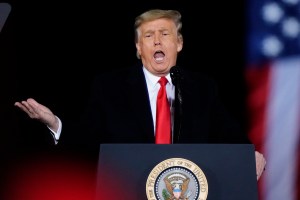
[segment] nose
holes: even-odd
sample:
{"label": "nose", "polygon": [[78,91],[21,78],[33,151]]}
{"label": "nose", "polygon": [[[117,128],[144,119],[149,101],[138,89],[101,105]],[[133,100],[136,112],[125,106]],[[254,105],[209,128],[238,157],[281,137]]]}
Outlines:
{"label": "nose", "polygon": [[160,41],[157,40],[153,43],[156,45],[160,45]]}
{"label": "nose", "polygon": [[154,41],[155,46],[158,45],[162,44],[161,43],[159,36],[155,36]]}

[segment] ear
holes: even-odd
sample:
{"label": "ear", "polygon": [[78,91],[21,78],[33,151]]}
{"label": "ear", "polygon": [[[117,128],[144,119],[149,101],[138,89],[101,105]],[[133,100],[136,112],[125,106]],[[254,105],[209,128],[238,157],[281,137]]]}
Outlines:
{"label": "ear", "polygon": [[136,48],[139,55],[141,55],[141,48],[139,43],[138,42],[134,45],[136,45]]}
{"label": "ear", "polygon": [[178,38],[177,47],[177,52],[180,52],[182,50],[183,46],[183,40],[182,36]]}
{"label": "ear", "polygon": [[183,47],[183,43],[181,42],[179,42],[177,46],[177,52],[180,52],[181,51]]}

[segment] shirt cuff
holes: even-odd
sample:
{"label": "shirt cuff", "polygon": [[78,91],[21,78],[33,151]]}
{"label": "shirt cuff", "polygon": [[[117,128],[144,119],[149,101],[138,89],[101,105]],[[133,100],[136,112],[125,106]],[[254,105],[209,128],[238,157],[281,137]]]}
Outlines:
{"label": "shirt cuff", "polygon": [[59,123],[59,126],[57,132],[56,132],[47,126],[51,132],[52,135],[55,143],[56,144],[58,143],[61,133],[62,127],[62,123],[60,119],[56,116],[55,116],[57,119]]}

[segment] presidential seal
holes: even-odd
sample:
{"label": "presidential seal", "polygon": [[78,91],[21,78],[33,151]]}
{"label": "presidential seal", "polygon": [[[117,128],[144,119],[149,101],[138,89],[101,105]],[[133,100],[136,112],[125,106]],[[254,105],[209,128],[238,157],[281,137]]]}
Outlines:
{"label": "presidential seal", "polygon": [[149,175],[146,184],[146,192],[148,200],[206,200],[208,193],[208,185],[206,177],[202,170],[194,163],[189,160],[181,158],[171,158],[161,162],[155,166]]}

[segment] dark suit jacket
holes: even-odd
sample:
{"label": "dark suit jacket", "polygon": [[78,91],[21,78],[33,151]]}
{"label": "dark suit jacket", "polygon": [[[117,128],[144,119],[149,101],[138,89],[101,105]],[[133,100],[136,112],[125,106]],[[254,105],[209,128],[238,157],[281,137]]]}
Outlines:
{"label": "dark suit jacket", "polygon": [[[92,88],[91,98],[84,116],[81,120],[82,124],[71,131],[67,131],[64,125],[62,130],[61,139],[58,145],[63,145],[67,144],[77,148],[81,145],[91,148],[98,148],[100,143],[154,143],[154,131],[153,122],[145,78],[141,65],[128,69],[124,69],[111,73],[105,73],[97,77]],[[216,87],[213,81],[195,74],[183,70],[182,92],[183,102],[183,108],[182,127],[180,135],[174,139],[174,143],[247,143],[249,142],[243,133],[239,132],[237,124],[233,122],[229,115],[224,109],[218,99]]]}

